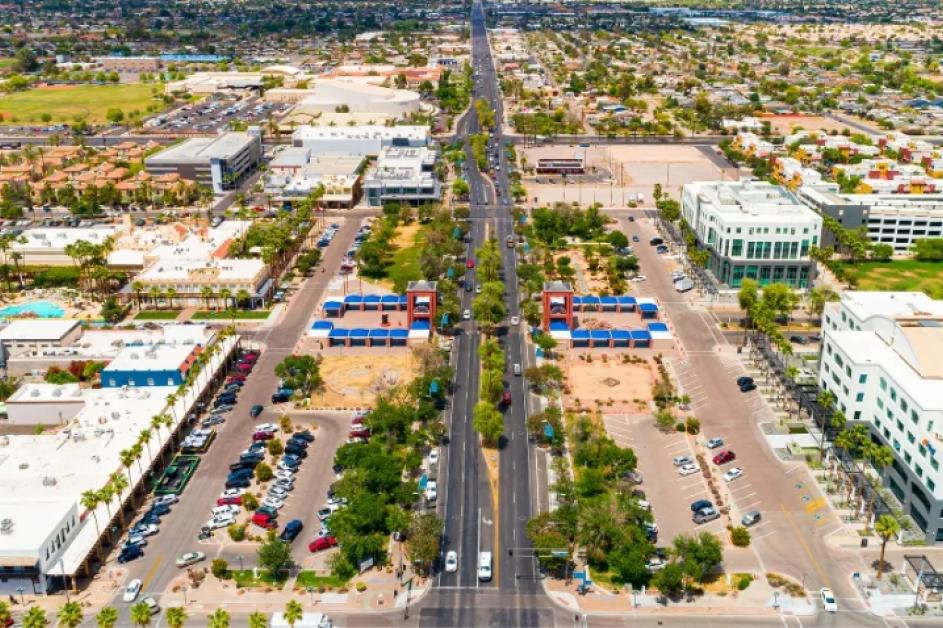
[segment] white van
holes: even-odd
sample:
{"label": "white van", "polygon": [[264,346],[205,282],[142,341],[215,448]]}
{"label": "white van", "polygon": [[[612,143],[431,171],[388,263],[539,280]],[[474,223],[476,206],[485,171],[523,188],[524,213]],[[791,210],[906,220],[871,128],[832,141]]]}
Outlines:
{"label": "white van", "polygon": [[492,576],[492,552],[480,552],[478,564],[478,580],[482,582],[487,582],[491,580]]}

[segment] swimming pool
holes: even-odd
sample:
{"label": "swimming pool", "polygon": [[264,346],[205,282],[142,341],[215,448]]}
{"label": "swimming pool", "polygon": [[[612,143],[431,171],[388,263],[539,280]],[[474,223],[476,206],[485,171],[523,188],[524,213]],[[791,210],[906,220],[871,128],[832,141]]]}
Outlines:
{"label": "swimming pool", "polygon": [[59,318],[63,316],[64,312],[63,308],[51,301],[32,301],[28,302],[9,306],[0,309],[0,318],[7,318],[25,314],[32,314],[41,318]]}

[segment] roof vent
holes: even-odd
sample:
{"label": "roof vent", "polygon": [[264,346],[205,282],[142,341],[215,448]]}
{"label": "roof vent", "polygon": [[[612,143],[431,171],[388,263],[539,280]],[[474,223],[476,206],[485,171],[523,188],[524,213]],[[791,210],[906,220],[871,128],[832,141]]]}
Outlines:
{"label": "roof vent", "polygon": [[54,388],[52,392],[52,396],[55,397],[61,397],[62,395],[62,389],[60,388]]}
{"label": "roof vent", "polygon": [[35,398],[40,396],[40,392],[38,389],[34,388],[30,390],[30,396]]}
{"label": "roof vent", "polygon": [[55,477],[51,476],[44,476],[43,479],[43,486],[56,486],[57,484],[57,480]]}
{"label": "roof vent", "polygon": [[12,534],[13,528],[14,523],[12,519],[8,518],[4,518],[0,523],[0,534],[8,535]]}

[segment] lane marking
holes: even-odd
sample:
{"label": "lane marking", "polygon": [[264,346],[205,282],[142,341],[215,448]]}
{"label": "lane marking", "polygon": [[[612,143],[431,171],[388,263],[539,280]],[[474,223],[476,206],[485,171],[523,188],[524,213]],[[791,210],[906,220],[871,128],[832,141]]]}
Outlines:
{"label": "lane marking", "polygon": [[159,554],[158,556],[151,566],[142,582],[142,590],[146,590],[156,574],[157,570],[163,559],[164,554]]}
{"label": "lane marking", "polygon": [[780,504],[781,511],[785,516],[787,522],[792,529],[796,537],[816,571],[827,588],[832,588],[830,581],[814,554],[807,543],[801,531],[795,523],[783,504]]}

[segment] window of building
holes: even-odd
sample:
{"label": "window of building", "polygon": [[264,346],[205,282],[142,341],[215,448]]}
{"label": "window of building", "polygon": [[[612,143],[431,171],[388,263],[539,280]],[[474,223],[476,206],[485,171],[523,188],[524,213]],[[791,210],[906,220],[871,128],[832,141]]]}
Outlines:
{"label": "window of building", "polygon": [[902,396],[900,399],[900,406],[902,410],[906,413],[908,410],[908,405],[906,401]]}
{"label": "window of building", "polygon": [[855,401],[860,403],[864,401],[864,393],[862,392],[858,392],[855,397]]}
{"label": "window of building", "polygon": [[912,422],[917,423],[919,419],[918,420],[918,415],[916,411],[912,409],[911,409],[910,413],[910,417],[912,421]]}
{"label": "window of building", "polygon": [[[918,465],[914,467],[916,474],[918,478],[922,478],[923,474],[923,468]],[[910,462],[909,460],[906,462]]]}
{"label": "window of building", "polygon": [[910,453],[905,451],[904,453],[904,457],[905,463],[910,464],[912,460],[912,457]]}
{"label": "window of building", "polygon": [[877,401],[877,405],[879,409],[883,409],[884,407],[884,403],[882,398],[878,397],[876,401]]}
{"label": "window of building", "polygon": [[897,430],[903,432],[904,428],[904,427],[903,423],[899,420],[896,421]]}
{"label": "window of building", "polygon": [[935,491],[935,482],[931,479],[927,478],[927,485],[931,492]]}
{"label": "window of building", "polygon": [[907,435],[908,442],[911,444],[914,444],[915,442],[915,437],[912,433],[908,432]]}
{"label": "window of building", "polygon": [[882,376],[879,380],[879,384],[882,391],[887,389],[887,383],[886,381]]}
{"label": "window of building", "polygon": [[149,386],[153,386],[155,385],[155,381],[153,377],[148,377],[147,379],[146,377],[147,385]]}
{"label": "window of building", "polygon": [[897,394],[896,390],[892,387],[890,390],[890,396],[892,401],[896,401],[897,399]]}
{"label": "window of building", "polygon": [[113,378],[109,378],[109,386],[112,387],[116,387],[117,385],[116,379],[112,377]]}
{"label": "window of building", "polygon": [[846,377],[850,378],[852,374],[850,367],[851,366],[847,366],[845,367]]}

